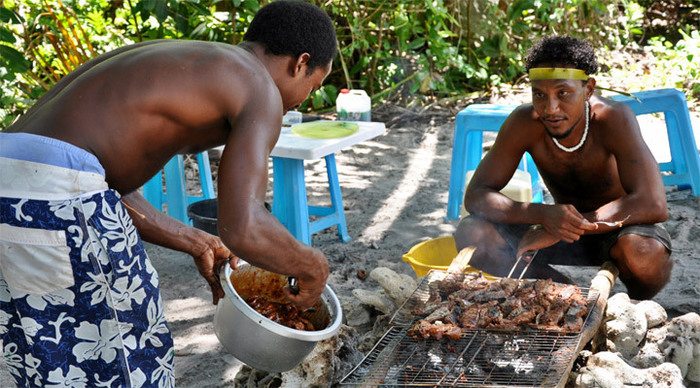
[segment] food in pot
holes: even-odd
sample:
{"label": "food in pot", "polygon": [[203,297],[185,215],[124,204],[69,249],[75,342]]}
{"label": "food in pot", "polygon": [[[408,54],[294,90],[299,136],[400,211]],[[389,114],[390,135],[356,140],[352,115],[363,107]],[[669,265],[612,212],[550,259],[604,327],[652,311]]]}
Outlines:
{"label": "food in pot", "polygon": [[258,296],[245,301],[249,305],[259,313],[269,319],[283,325],[297,330],[314,331],[316,330],[312,322],[302,316],[302,310],[290,303],[281,303],[271,301],[263,297]]}
{"label": "food in pot", "polygon": [[249,267],[243,270],[236,271],[231,274],[231,282],[240,296],[249,306],[262,315],[271,320],[287,327],[298,330],[311,331],[321,330],[327,327],[330,322],[330,318],[322,301],[318,301],[312,309],[303,310],[292,304],[286,298],[284,289],[287,285],[287,277],[257,268]]}
{"label": "food in pot", "polygon": [[496,280],[489,280],[480,273],[450,274],[444,279],[430,284],[428,294],[424,301],[412,300],[415,305],[411,310],[415,315],[423,317],[410,328],[408,333],[411,337],[440,339],[444,337],[459,339],[462,330],[477,329],[517,330],[529,328],[567,333],[580,332],[588,311],[588,302],[578,286],[555,283],[551,280],[521,280],[505,278]]}

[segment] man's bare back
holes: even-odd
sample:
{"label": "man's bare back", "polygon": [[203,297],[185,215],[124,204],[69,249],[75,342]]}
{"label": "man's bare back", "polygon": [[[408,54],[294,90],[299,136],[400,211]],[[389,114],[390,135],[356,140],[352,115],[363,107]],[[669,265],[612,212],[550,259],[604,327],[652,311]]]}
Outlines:
{"label": "man's bare back", "polygon": [[[9,128],[7,132],[26,132],[60,139],[87,150],[96,155],[105,169],[108,183],[124,195],[139,187],[176,153],[197,152],[226,143],[231,128],[230,119],[236,117],[244,107],[249,109],[250,89],[269,92],[270,105],[256,107],[281,111],[281,100],[273,81],[253,54],[237,46],[207,42],[161,41],[132,47],[115,55],[89,63],[75,72],[71,78],[57,85],[56,89],[37,103],[37,107]],[[279,135],[279,126],[272,125],[259,135],[271,143]]]}
{"label": "man's bare back", "polygon": [[[338,47],[333,23],[325,11],[307,2],[278,0],[262,7],[253,18],[240,45],[181,41],[154,41],[128,46],[100,55],[66,76],[13,125],[0,133],[0,225],[0,252],[0,279],[12,301],[0,302],[0,313],[12,323],[28,318],[42,323],[26,329],[17,324],[2,333],[2,340],[28,360],[15,373],[17,385],[36,384],[55,374],[79,376],[90,387],[108,381],[120,386],[130,386],[146,380],[165,387],[173,384],[173,343],[164,318],[156,270],[150,263],[142,240],[190,254],[198,271],[211,287],[213,304],[224,296],[219,276],[222,265],[236,266],[237,255],[253,265],[297,279],[298,293],[287,292],[288,300],[305,308],[315,304],[325,287],[330,270],[323,253],[296,240],[264,206],[268,177],[269,155],[279,135],[283,112],[302,103],[328,77]],[[225,147],[218,168],[218,237],[170,218],[150,205],[137,189],[175,154],[200,151],[223,143]],[[112,358],[98,361],[87,342],[111,343]],[[61,344],[45,346],[43,339],[54,336],[52,322],[61,323]],[[31,301],[49,293],[58,295],[47,309]],[[42,344],[35,347],[25,339],[35,336]],[[31,296],[23,291],[25,283],[32,285]],[[138,344],[126,345],[129,338],[141,338]]]}
{"label": "man's bare back", "polygon": [[[6,132],[24,132],[62,140],[94,154],[104,169],[106,182],[121,195],[143,240],[192,254],[200,272],[210,285],[216,302],[223,294],[215,268],[230,255],[227,245],[234,254],[246,257],[250,263],[275,272],[297,277],[306,290],[288,297],[297,303],[311,305],[322,291],[328,274],[326,259],[319,251],[299,243],[263,206],[268,180],[268,157],[279,136],[283,112],[302,103],[312,90],[319,87],[330,71],[331,59],[313,68],[307,65],[311,58],[307,52],[297,57],[270,54],[265,46],[247,41],[238,46],[197,41],[153,41],[122,48],[95,58],[65,77]],[[226,199],[218,202],[218,223],[221,240],[212,236],[204,238],[199,233],[154,210],[136,190],[177,153],[196,152],[225,143],[218,174],[218,197]],[[281,251],[286,251],[285,260],[280,260]]]}

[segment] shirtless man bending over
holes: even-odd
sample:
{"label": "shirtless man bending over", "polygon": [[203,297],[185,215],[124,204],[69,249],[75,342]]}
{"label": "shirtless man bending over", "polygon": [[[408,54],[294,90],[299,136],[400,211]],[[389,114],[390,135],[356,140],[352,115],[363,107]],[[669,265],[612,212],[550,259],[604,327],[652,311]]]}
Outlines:
{"label": "shirtless man bending over", "polygon": [[[644,141],[634,114],[626,105],[594,95],[596,80],[590,76],[599,69],[594,52],[589,42],[563,36],[544,38],[531,49],[525,63],[532,83],[532,103],[522,105],[513,111],[500,130],[494,145],[481,162],[466,190],[465,205],[471,215],[461,220],[454,235],[458,250],[470,245],[478,247],[470,264],[495,276],[506,276],[519,254],[529,250],[540,249],[525,275],[530,278],[550,278],[560,282],[569,281],[548,264],[597,266],[607,259],[616,263],[631,298],[650,299],[668,283],[672,268],[670,236],[661,224],[668,217],[665,193],[657,164]],[[529,152],[556,204],[523,203],[514,201],[498,192],[508,183],[525,152]]]}
{"label": "shirtless man bending over", "polygon": [[[319,88],[330,71],[337,47],[333,25],[327,14],[312,4],[298,1],[276,1],[258,11],[240,46],[194,41],[153,41],[125,47],[95,58],[68,75],[11,126],[0,132],[0,328],[9,368],[19,386],[61,384],[66,380],[88,386],[170,386],[174,383],[172,339],[163,314],[157,276],[140,239],[193,255],[197,268],[212,288],[214,304],[224,295],[216,271],[227,262],[234,266],[238,255],[256,266],[297,278],[300,292],[288,298],[302,307],[312,305],[323,291],[330,269],[323,253],[300,243],[265,209],[264,200],[268,179],[268,157],[279,136],[283,113],[301,104],[313,90]],[[153,209],[136,190],[176,154],[199,152],[224,143],[225,147],[220,163],[218,179],[218,221],[220,238],[187,226]]]}

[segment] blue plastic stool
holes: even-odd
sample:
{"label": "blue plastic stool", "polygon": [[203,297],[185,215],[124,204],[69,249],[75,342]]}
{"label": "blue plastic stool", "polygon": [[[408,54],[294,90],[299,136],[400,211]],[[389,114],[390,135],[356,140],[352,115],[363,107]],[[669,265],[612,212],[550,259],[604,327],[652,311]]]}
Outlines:
{"label": "blue plastic stool", "polygon": [[[331,200],[331,207],[308,206],[304,173],[304,160],[280,157],[273,157],[273,172],[274,176],[273,189],[273,199],[272,212],[287,229],[293,235],[300,241],[311,246],[311,235],[332,226],[337,225],[337,234],[341,241],[348,243],[351,239],[348,233],[334,155],[335,154],[324,156]],[[316,216],[315,221],[310,221],[310,216]]]}
{"label": "blue plastic stool", "polygon": [[[448,198],[447,220],[457,220],[460,215],[460,207],[463,201],[467,171],[476,169],[482,158],[483,131],[497,132],[508,116],[518,105],[472,104],[458,113],[455,122],[455,131],[451,165],[450,182]],[[533,202],[542,202],[543,193],[539,181],[539,174],[528,152],[519,163],[518,169],[526,171],[530,174],[533,192]]]}
{"label": "blue plastic stool", "polygon": [[696,197],[700,196],[700,157],[697,149],[685,94],[675,89],[660,89],[633,93],[641,102],[627,96],[615,95],[612,99],[626,103],[636,115],[664,112],[665,121],[671,156],[671,161],[658,164],[660,171],[667,173],[661,175],[665,186],[690,187],[692,194]]}
{"label": "blue plastic stool", "polygon": [[182,155],[177,155],[170,160],[164,167],[166,188],[165,193],[162,188],[162,172],[160,171],[153,176],[147,183],[143,185],[143,194],[146,200],[158,210],[163,211],[163,205],[167,205],[167,214],[190,226],[192,222],[187,214],[187,206],[195,201],[215,198],[208,155],[206,151],[196,154],[197,161],[199,168],[199,175],[202,192],[202,196],[191,196],[187,195],[185,182],[184,169],[184,159]]}
{"label": "blue plastic stool", "polygon": [[[694,196],[700,196],[700,157],[697,151],[685,95],[676,89],[660,89],[633,93],[641,102],[629,97],[617,95],[611,98],[628,104],[636,115],[663,112],[664,114],[672,161],[659,164],[660,171],[669,173],[661,176],[666,186],[690,187]],[[481,158],[482,148],[482,131],[498,131],[515,106],[509,105],[474,104],[459,112],[456,119],[446,220],[457,220],[463,199],[466,172],[471,169],[475,169]],[[536,175],[531,172],[531,168],[535,168],[534,163],[528,163],[528,168],[533,180],[533,193]]]}

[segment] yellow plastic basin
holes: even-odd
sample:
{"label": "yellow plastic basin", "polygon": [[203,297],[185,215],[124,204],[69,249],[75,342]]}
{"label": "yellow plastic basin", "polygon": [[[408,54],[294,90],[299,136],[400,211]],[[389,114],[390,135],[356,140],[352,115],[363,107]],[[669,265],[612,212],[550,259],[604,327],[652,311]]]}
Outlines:
{"label": "yellow plastic basin", "polygon": [[421,242],[412,247],[402,258],[406,262],[410,265],[419,277],[425,276],[431,269],[442,270],[447,270],[448,266],[456,256],[457,252],[454,240],[452,236],[443,236]]}
{"label": "yellow plastic basin", "polygon": [[[411,265],[418,277],[423,277],[432,269],[446,271],[449,265],[457,255],[454,239],[451,235],[447,235],[424,241],[415,245],[406,253],[402,257],[404,261]],[[478,272],[479,270],[469,266],[464,272]],[[497,278],[483,272],[485,277],[492,280]]]}

